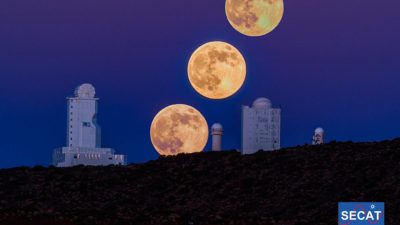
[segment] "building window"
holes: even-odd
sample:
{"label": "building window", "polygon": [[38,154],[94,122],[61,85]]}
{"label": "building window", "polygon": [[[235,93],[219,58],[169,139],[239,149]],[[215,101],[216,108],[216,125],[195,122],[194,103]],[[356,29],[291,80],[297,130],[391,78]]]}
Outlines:
{"label": "building window", "polygon": [[83,127],[91,127],[91,123],[89,122],[84,122],[82,123]]}

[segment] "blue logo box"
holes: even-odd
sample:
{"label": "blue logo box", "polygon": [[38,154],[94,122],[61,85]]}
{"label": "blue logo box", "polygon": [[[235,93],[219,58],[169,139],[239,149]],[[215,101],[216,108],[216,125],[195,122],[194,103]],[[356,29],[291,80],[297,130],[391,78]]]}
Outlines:
{"label": "blue logo box", "polygon": [[339,202],[338,209],[338,224],[341,225],[384,225],[384,202]]}

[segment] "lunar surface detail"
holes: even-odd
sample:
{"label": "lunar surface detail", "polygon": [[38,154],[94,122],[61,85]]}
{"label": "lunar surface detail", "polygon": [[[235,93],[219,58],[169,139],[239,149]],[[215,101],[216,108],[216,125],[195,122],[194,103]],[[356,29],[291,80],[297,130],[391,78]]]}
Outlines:
{"label": "lunar surface detail", "polygon": [[283,0],[227,0],[225,7],[226,15],[229,22],[237,31],[245,35],[250,36],[262,36],[269,33],[275,29],[279,24],[282,19],[284,11],[284,5]]}
{"label": "lunar surface detail", "polygon": [[161,155],[176,155],[182,153],[191,153],[203,151],[208,139],[208,126],[206,121],[202,114],[197,110],[190,106],[182,104],[177,104],[175,105],[171,105],[161,110],[154,118],[150,130],[151,141],[156,151]]}
{"label": "lunar surface detail", "polygon": [[189,80],[193,88],[200,94],[211,99],[223,99],[231,96],[239,90],[245,81],[246,75],[246,63],[244,58],[237,48],[225,42],[216,41],[207,43],[199,47],[192,55],[188,64],[188,74]]}

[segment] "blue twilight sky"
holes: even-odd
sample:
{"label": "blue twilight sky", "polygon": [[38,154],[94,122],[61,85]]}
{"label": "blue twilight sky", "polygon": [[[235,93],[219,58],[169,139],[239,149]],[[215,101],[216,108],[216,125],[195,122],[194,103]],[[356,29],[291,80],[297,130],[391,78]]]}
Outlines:
{"label": "blue twilight sky", "polygon": [[[103,130],[103,145],[128,155],[130,162],[144,162],[158,157],[150,142],[149,127],[153,117],[161,109],[169,104],[180,103],[190,104],[202,112],[210,124],[220,121],[226,129],[222,147],[229,149],[240,148],[240,110],[242,104],[251,104],[254,99],[261,96],[271,98],[273,105],[282,107],[282,146],[291,146],[309,142],[315,126],[325,127],[327,139],[360,141],[389,139],[400,135],[400,95],[398,87],[400,80],[400,12],[400,0],[337,0],[333,1],[311,0],[286,0],[284,18],[278,28],[269,35],[257,38],[246,37],[235,31],[226,20],[223,0],[180,0],[158,1],[118,0],[71,0],[65,1],[43,0],[0,0],[0,168],[24,165],[49,165],[53,148],[65,145],[66,121],[66,96],[72,95],[75,87],[84,82],[89,82],[95,85],[100,100],[99,122]],[[189,85],[186,73],[187,62],[192,52],[203,43],[215,40],[226,41],[237,47],[246,59],[248,68],[247,79],[241,90],[234,96],[226,100],[212,101],[199,96]]]}

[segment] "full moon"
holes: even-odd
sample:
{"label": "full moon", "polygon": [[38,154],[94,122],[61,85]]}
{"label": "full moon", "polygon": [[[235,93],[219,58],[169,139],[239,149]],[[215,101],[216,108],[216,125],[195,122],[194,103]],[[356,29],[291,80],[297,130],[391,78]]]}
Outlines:
{"label": "full moon", "polygon": [[200,94],[211,99],[223,99],[232,95],[238,91],[243,84],[246,76],[246,63],[241,53],[233,46],[224,42],[215,41],[207,43],[199,47],[192,55],[188,64],[188,74],[189,80],[194,89]]}
{"label": "full moon", "polygon": [[190,106],[182,104],[178,104],[174,105],[171,105],[161,110],[155,117],[152,122],[150,130],[151,141],[157,152],[161,155],[176,155],[180,153],[191,153],[203,151],[208,139],[208,126],[206,121],[202,114],[194,108]]}
{"label": "full moon", "polygon": [[277,27],[281,20],[283,16],[284,9],[284,5],[283,0],[227,0],[225,7],[226,15],[231,25],[239,32],[245,35],[250,36],[262,36],[271,32]]}

